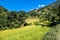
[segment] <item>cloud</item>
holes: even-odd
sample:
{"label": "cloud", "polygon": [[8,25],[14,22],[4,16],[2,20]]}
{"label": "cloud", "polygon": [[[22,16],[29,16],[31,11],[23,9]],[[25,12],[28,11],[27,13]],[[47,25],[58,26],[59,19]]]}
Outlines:
{"label": "cloud", "polygon": [[44,7],[45,5],[44,4],[40,5],[39,3],[38,7]]}

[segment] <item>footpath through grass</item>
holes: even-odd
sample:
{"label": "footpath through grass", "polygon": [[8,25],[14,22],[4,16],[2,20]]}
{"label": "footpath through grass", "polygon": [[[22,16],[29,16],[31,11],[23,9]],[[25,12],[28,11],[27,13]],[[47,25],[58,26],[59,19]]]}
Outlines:
{"label": "footpath through grass", "polygon": [[32,25],[31,26],[21,27],[23,28],[14,29],[2,31],[0,31],[0,40],[41,40],[44,36],[51,28],[49,27],[45,27]]}

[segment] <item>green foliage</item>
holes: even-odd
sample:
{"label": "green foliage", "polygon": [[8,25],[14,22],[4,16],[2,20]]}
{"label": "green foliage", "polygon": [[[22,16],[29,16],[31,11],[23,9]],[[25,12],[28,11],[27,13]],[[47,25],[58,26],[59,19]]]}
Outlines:
{"label": "green foliage", "polygon": [[[22,26],[28,25],[28,23],[24,21],[28,18],[30,19],[31,16],[31,19],[33,18],[39,18],[39,21],[40,23],[39,23],[36,20],[37,24],[40,24],[40,25],[46,25],[52,27],[53,26],[60,23],[60,13],[57,11],[60,10],[60,5],[59,5],[59,7],[58,6],[56,6],[57,4],[56,4],[57,2],[54,2],[53,4],[47,6],[39,9],[35,9],[29,12],[25,12],[25,11],[19,11],[18,13],[17,11],[9,11],[6,9],[4,7],[0,6],[0,28],[2,30],[2,29],[11,29],[11,28],[18,28]],[[48,23],[44,21],[48,21]],[[30,20],[30,23],[32,20]],[[27,21],[29,21],[28,19]],[[52,6],[52,5],[54,5]],[[43,23],[45,23],[43,24]],[[60,4],[60,3],[59,3]],[[32,22],[33,23],[33,22]],[[47,24],[46,23],[47,23]]]}
{"label": "green foliage", "polygon": [[18,12],[14,11],[11,11],[11,12],[2,7],[0,7],[0,30],[10,29],[14,28],[18,28],[19,27],[26,22],[24,22],[24,21],[27,15],[26,16],[26,12],[22,11]]}

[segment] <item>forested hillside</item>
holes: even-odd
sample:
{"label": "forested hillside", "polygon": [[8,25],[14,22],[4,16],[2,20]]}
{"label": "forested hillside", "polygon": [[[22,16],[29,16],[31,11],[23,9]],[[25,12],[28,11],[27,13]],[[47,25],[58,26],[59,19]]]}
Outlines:
{"label": "forested hillside", "polygon": [[[39,8],[39,9],[34,9],[34,10],[28,12],[25,12],[25,11],[19,11],[18,13],[17,11],[10,11],[1,6],[0,6],[0,30],[5,30],[5,29],[19,28],[19,27],[26,26],[26,25],[31,25],[32,23],[30,19],[34,20],[34,19],[37,19],[37,20],[33,21],[33,24],[36,24],[37,25],[49,26],[51,27],[55,25],[60,23],[60,15],[59,13],[58,10],[60,10],[60,6],[58,6],[60,3],[58,1],[51,4],[42,8]],[[30,21],[30,23],[27,22]],[[29,19],[29,18],[31,18]],[[37,21],[37,20],[39,20]],[[27,20],[28,19],[28,20]]]}

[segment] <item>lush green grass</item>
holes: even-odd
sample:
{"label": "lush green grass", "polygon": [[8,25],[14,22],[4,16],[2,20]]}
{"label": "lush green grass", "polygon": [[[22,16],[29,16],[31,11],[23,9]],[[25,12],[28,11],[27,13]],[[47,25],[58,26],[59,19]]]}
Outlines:
{"label": "lush green grass", "polygon": [[8,30],[2,31],[0,31],[0,40],[41,40],[44,36],[51,28],[47,27],[38,26],[32,25],[33,26],[28,26],[21,28]]}

